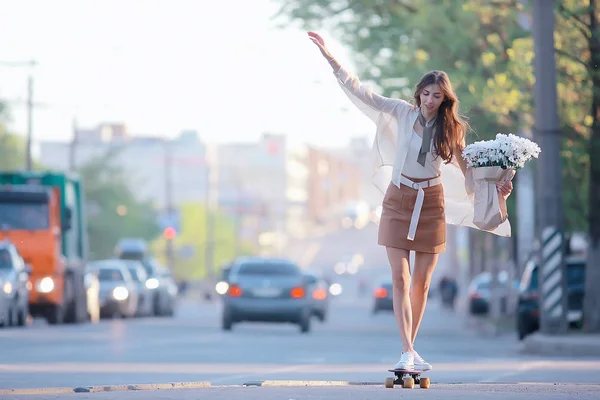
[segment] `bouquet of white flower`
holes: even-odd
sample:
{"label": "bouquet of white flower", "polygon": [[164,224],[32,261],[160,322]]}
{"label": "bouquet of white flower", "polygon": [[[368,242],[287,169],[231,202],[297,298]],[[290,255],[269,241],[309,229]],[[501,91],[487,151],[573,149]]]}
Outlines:
{"label": "bouquet of white flower", "polygon": [[479,141],[469,145],[465,148],[462,155],[467,162],[468,166],[473,168],[494,166],[498,166],[504,169],[513,168],[516,170],[523,168],[524,164],[533,157],[537,158],[541,150],[537,144],[529,139],[511,134],[506,135],[498,133],[495,140],[483,141]]}
{"label": "bouquet of white flower", "polygon": [[466,179],[467,191],[474,194],[474,218],[473,223],[481,229],[486,230],[493,230],[507,220],[506,199],[497,192],[496,182],[512,180],[517,170],[523,168],[525,163],[533,157],[537,158],[541,150],[537,144],[528,139],[511,134],[507,135],[498,133],[495,140],[476,142],[467,146],[462,154],[468,165]]}

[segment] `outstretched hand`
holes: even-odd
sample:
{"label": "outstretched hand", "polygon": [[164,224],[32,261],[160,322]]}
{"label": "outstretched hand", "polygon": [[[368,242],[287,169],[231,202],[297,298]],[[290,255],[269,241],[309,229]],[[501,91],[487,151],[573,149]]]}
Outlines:
{"label": "outstretched hand", "polygon": [[324,40],[319,34],[315,32],[310,31],[309,30],[308,35],[310,39],[320,50],[324,57],[326,57],[328,60],[333,58],[333,57],[327,48]]}

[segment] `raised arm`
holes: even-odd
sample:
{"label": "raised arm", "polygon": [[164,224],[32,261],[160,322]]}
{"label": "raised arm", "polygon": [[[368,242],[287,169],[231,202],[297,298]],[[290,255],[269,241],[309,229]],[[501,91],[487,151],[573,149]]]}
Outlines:
{"label": "raised arm", "polygon": [[[392,113],[397,106],[412,107],[409,103],[403,100],[389,98],[373,92],[370,86],[361,83],[357,76],[344,68],[341,65],[330,52],[327,48],[322,37],[314,32],[308,32],[308,36],[319,49],[332,68],[334,73],[347,94],[358,107],[360,109],[373,119],[376,118],[373,111],[377,112]],[[364,106],[371,108],[367,110]]]}

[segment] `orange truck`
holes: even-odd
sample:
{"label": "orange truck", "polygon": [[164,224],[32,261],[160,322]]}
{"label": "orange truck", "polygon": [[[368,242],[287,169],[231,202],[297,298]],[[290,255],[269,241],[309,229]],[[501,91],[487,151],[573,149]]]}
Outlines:
{"label": "orange truck", "polygon": [[44,317],[50,324],[73,323],[88,321],[86,286],[84,282],[85,264],[87,260],[87,232],[82,185],[78,176],[68,173],[61,173],[12,171],[0,173],[0,240],[6,239],[14,244],[27,264],[31,265],[29,310],[32,317]]}

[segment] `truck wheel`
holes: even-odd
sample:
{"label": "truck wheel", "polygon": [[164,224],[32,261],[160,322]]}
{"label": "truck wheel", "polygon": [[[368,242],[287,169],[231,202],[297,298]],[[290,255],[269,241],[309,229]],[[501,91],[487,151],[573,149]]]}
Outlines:
{"label": "truck wheel", "polygon": [[74,299],[75,319],[75,323],[83,323],[88,321],[87,299],[87,295],[84,282],[82,277],[77,280],[77,289],[75,293]]}
{"label": "truck wheel", "polygon": [[49,306],[46,312],[46,319],[48,323],[52,325],[61,324],[64,322],[64,311],[65,311],[63,306],[55,304],[56,305],[53,305]]}
{"label": "truck wheel", "polygon": [[27,323],[28,314],[29,314],[28,304],[26,302],[25,306],[19,309],[17,317],[17,325],[20,326],[25,326]]}
{"label": "truck wheel", "polygon": [[16,298],[13,303],[9,308],[8,326],[13,326],[13,327],[18,325],[18,302]]}

